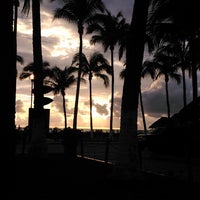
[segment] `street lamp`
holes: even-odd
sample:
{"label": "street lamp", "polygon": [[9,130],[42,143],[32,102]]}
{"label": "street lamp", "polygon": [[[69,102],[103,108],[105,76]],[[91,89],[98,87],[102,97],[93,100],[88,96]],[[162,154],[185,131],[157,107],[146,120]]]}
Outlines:
{"label": "street lamp", "polygon": [[31,80],[31,104],[30,106],[32,109],[33,105],[33,95],[34,81],[34,74],[31,74],[30,78]]}

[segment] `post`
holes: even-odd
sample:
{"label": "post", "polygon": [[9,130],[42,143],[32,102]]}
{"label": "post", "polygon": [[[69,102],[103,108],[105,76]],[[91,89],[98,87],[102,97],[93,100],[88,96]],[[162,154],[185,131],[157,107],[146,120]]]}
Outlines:
{"label": "post", "polygon": [[29,154],[31,158],[46,158],[48,155],[48,147],[46,142],[46,138],[49,130],[49,120],[50,110],[48,109],[37,110],[33,108],[30,108],[29,111],[29,123],[30,137],[30,141]]}

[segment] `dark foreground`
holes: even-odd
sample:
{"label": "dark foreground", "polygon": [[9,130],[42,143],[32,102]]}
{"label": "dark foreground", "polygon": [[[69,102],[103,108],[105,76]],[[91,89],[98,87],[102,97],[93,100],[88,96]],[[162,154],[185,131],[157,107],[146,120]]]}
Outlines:
{"label": "dark foreground", "polygon": [[48,200],[52,199],[56,200],[67,199],[80,199],[80,198],[88,200],[93,199],[93,200],[104,199],[121,199],[126,200],[133,199],[131,200],[150,199],[161,199],[159,200],[172,199],[198,199],[200,195],[199,195],[198,191],[200,187],[196,184],[193,184],[176,180],[174,178],[158,175],[146,173],[144,171],[144,180],[122,180],[108,176],[113,172],[113,166],[110,164],[106,164],[103,162],[97,162],[97,161],[79,157],[72,162],[67,161],[62,154],[53,154],[48,156],[48,158],[44,160],[31,160],[26,157],[17,156],[16,161],[16,181],[15,192],[16,193],[9,195],[15,197],[11,199],[28,200]]}

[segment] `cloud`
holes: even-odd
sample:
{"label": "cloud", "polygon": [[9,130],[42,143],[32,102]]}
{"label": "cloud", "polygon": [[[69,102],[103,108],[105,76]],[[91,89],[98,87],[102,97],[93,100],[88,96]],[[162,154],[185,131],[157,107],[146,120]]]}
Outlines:
{"label": "cloud", "polygon": [[110,10],[115,16],[120,10],[124,16],[127,20],[129,22],[130,22],[132,13],[133,5],[134,1],[132,0],[125,0],[127,1],[121,0],[113,0],[111,1],[105,0],[102,1],[106,4],[107,9]]}
{"label": "cloud", "polygon": [[121,97],[115,97],[114,101],[114,105],[113,109],[114,111],[113,116],[117,118],[120,118],[121,114]]}
{"label": "cloud", "polygon": [[[167,116],[167,110],[166,97],[165,84],[163,80],[159,78],[159,80],[152,83],[149,89],[149,90],[144,91],[142,94],[144,107],[145,113],[148,113],[148,116],[153,117],[159,118],[162,116]],[[168,87],[169,85],[169,95],[170,107],[171,115],[172,115],[179,111],[183,106],[183,97],[182,84],[178,85],[178,84],[172,81],[170,81]],[[187,95],[188,103],[192,100],[190,92],[192,88],[191,87],[191,80],[187,79],[186,83],[188,92]]]}
{"label": "cloud", "polygon": [[16,112],[21,113],[25,113],[26,111],[24,109],[24,105],[22,100],[17,100],[16,103]]}
{"label": "cloud", "polygon": [[94,104],[95,109],[96,107],[96,112],[100,114],[101,115],[108,115],[109,113],[107,108],[107,104],[104,104],[102,105],[98,103]]}
{"label": "cloud", "polygon": [[[48,61],[51,66],[57,66],[62,69],[66,66],[70,66],[74,54],[78,52],[79,48],[79,39],[76,24],[69,23],[65,20],[53,20],[53,13],[56,8],[61,7],[61,1],[58,0],[51,3],[47,0],[43,0],[41,7],[41,15],[42,23],[41,27],[42,31],[42,46],[43,60]],[[147,124],[150,124],[162,116],[166,116],[167,112],[166,107],[166,100],[165,85],[162,78],[153,82],[148,76],[144,79],[142,79],[142,95]],[[106,88],[103,86],[103,82],[94,78],[92,82],[93,106],[97,113],[98,114],[94,120],[94,128],[98,127],[109,127],[109,113],[111,93],[111,87]],[[31,9],[28,17],[21,15],[21,5],[19,9],[17,41],[17,54],[23,57],[25,62],[23,66],[18,64],[17,69],[19,73],[24,68],[22,67],[33,61],[32,50],[32,28]],[[30,106],[30,81],[29,79],[21,81],[22,80],[17,79],[16,112],[16,124],[23,126],[27,125],[28,117],[28,109]],[[116,46],[114,54],[114,63],[115,83],[114,90],[115,94],[114,105],[114,127],[119,129],[120,123],[121,101],[123,86],[123,80],[119,79],[119,74],[123,67],[124,58],[120,62],[118,59],[118,47]],[[82,127],[89,127],[89,101],[88,82],[85,84],[81,84],[79,102],[78,125]],[[57,127],[64,127],[64,123],[62,99],[61,95],[51,96],[55,100],[47,106],[51,109],[50,114],[50,126]],[[128,22],[130,22],[134,0],[103,0],[112,14],[117,14],[118,11],[122,11]],[[170,80],[169,85],[169,93],[171,114],[173,114],[183,107],[182,93],[182,84],[178,85],[174,82]],[[69,126],[72,126],[74,105],[76,90],[76,85],[75,85],[66,90],[66,98],[67,118]],[[83,35],[83,52],[89,57],[95,50],[103,53],[110,63],[110,51],[104,52],[101,44],[90,45],[90,41],[91,35]],[[188,104],[192,99],[192,88],[191,79],[187,78],[187,98]],[[139,107],[139,128],[142,128],[142,122],[140,106]],[[198,72],[198,85],[200,85],[200,75]],[[145,52],[145,59],[149,56],[147,52]]]}

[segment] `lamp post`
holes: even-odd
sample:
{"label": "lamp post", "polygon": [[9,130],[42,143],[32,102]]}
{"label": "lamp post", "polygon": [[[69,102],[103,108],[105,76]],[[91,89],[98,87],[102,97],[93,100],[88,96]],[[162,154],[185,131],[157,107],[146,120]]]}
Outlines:
{"label": "lamp post", "polygon": [[31,81],[31,104],[30,106],[32,109],[33,105],[33,94],[34,80],[34,75],[32,73],[30,77]]}

